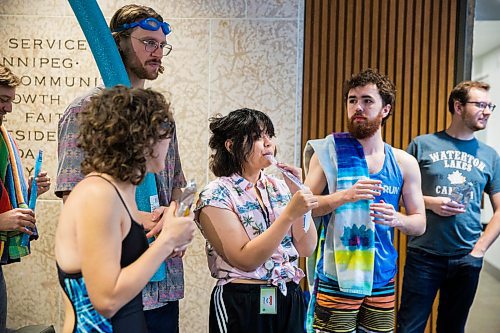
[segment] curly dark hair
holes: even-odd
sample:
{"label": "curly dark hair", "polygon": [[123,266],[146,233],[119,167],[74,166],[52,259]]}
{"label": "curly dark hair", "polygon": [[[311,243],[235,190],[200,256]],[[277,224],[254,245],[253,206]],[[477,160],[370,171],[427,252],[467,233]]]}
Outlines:
{"label": "curly dark hair", "polygon": [[463,81],[456,85],[451,92],[449,96],[448,102],[448,106],[449,110],[453,115],[455,111],[454,106],[454,101],[459,101],[463,106],[468,101],[469,97],[469,92],[472,88],[481,89],[487,91],[490,89],[490,85],[487,83],[479,81]]}
{"label": "curly dark hair", "polygon": [[78,146],[84,150],[84,158],[81,164],[83,173],[98,172],[106,173],[117,179],[130,182],[136,185],[140,183],[146,174],[146,159],[153,156],[153,147],[158,141],[172,136],[175,129],[175,125],[170,108],[170,103],[166,101],[163,95],[150,89],[132,88],[117,86],[112,88],[104,90],[99,94],[92,97],[90,102],[79,115],[80,129]]}
{"label": "curly dark hair", "polygon": [[394,109],[395,97],[396,91],[395,86],[391,80],[387,76],[383,75],[372,69],[367,69],[353,76],[345,82],[343,92],[344,100],[347,101],[349,91],[354,88],[359,87],[365,86],[369,84],[375,84],[377,87],[383,103],[383,106],[391,105],[390,111],[387,115],[382,121],[382,125],[384,125],[386,121],[390,116]]}
{"label": "curly dark hair", "polygon": [[[209,141],[209,145],[213,152],[210,158],[210,168],[216,177],[229,176],[235,173],[242,174],[243,169],[243,165],[247,160],[252,151],[253,147],[254,141],[260,138],[264,132],[270,137],[275,137],[274,127],[270,118],[264,112],[246,108],[231,111],[227,116],[218,115],[209,119],[212,135]],[[226,147],[226,140],[231,140],[232,144],[229,150]]]}

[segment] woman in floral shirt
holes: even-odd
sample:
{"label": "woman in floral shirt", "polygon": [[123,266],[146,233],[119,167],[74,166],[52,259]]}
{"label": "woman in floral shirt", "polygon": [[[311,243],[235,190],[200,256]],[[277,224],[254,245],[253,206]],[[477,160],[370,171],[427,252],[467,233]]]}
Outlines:
{"label": "woman in floral shirt", "polygon": [[[201,193],[195,212],[197,224],[207,240],[207,253],[209,268],[213,277],[219,280],[212,292],[210,310],[210,332],[302,332],[305,310],[302,292],[298,284],[304,273],[298,266],[298,257],[312,254],[317,240],[316,231],[313,226],[306,232],[304,228],[304,214],[317,206],[317,200],[309,190],[301,190],[294,184],[266,174],[261,170],[271,165],[267,156],[275,153],[273,124],[267,115],[259,111],[241,108],[223,117],[212,118],[210,126],[212,134],[209,144],[213,151],[210,163],[211,170],[218,178],[207,185]],[[300,178],[301,169],[280,165]]]}

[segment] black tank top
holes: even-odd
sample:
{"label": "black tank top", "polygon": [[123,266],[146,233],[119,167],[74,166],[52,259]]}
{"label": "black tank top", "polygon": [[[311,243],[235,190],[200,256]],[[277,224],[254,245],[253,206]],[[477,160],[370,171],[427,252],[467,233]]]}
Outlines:
{"label": "black tank top", "polygon": [[[103,332],[118,332],[122,333],[129,332],[147,333],[147,329],[145,319],[143,312],[142,297],[142,292],[135,296],[130,302],[126,304],[109,320],[103,317],[95,310],[91,304],[81,272],[69,274],[62,271],[57,265],[60,284],[71,302],[75,313],[75,326],[73,332],[87,332],[89,321],[92,323],[92,331]],[[90,175],[104,179],[113,186],[126,210],[131,220],[131,226],[128,233],[122,242],[122,247],[120,265],[122,268],[127,266],[135,261],[148,249],[148,245],[143,226],[137,223],[133,218],[119,191],[113,183],[107,179],[99,175]]]}

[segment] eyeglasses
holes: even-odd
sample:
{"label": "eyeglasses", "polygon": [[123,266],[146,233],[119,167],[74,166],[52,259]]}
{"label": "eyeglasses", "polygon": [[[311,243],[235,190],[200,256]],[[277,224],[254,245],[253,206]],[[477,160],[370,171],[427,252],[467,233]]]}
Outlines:
{"label": "eyeglasses", "polygon": [[464,103],[467,104],[474,104],[479,110],[484,111],[487,106],[492,113],[496,107],[496,105],[491,103],[482,102],[474,101],[468,101]]}
{"label": "eyeglasses", "polygon": [[156,31],[161,28],[164,34],[167,35],[172,31],[170,25],[166,22],[161,22],[153,17],[149,17],[144,19],[137,22],[123,24],[123,25],[112,31],[114,32],[118,32],[134,28],[138,26],[143,29],[151,31]]}
{"label": "eyeglasses", "polygon": [[159,47],[162,51],[163,56],[165,56],[169,55],[172,50],[172,45],[169,44],[165,42],[161,43],[151,39],[145,40],[140,39],[132,36],[129,36],[143,43],[145,47],[145,51],[150,53],[154,53]]}

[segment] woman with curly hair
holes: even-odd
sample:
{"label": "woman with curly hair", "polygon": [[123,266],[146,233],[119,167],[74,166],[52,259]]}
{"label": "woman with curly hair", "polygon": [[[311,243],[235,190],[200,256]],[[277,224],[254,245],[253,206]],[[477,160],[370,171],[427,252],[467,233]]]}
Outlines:
{"label": "woman with curly hair", "polygon": [[176,217],[176,204],[163,211],[163,228],[155,242],[149,248],[143,226],[136,222],[140,219],[135,199],[135,189],[147,172],[158,172],[163,170],[170,138],[173,132],[174,124],[169,105],[161,94],[148,89],[130,88],[118,86],[95,96],[81,114],[79,143],[85,154],[81,167],[86,176],[72,191],[62,209],[56,234],[55,250],[60,283],[66,295],[66,318],[63,332],[148,332],[142,308],[141,291],[163,261],[176,252],[183,251],[192,240],[195,228],[191,217]]}
{"label": "woman with curly hair", "polygon": [[[317,200],[308,189],[301,189],[285,177],[285,181],[264,173],[263,169],[270,166],[275,150],[273,124],[267,115],[257,110],[241,109],[230,112],[227,116],[212,118],[210,124],[211,136],[209,144],[213,151],[209,167],[218,178],[208,184],[202,192],[195,211],[196,221],[207,241],[207,256],[211,275],[219,280],[212,292],[210,307],[209,332],[258,333],[303,333],[305,310],[304,301],[299,282],[305,273],[298,267],[299,257],[310,256],[316,245],[317,236],[314,226],[304,231],[304,214],[317,206]],[[280,164],[297,177],[301,177],[301,169]]]}

